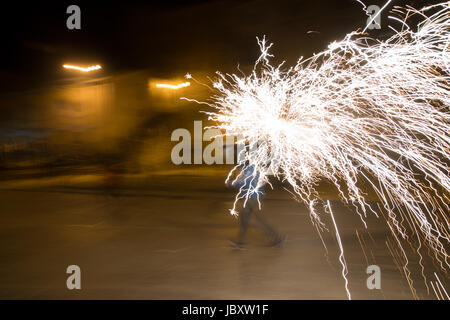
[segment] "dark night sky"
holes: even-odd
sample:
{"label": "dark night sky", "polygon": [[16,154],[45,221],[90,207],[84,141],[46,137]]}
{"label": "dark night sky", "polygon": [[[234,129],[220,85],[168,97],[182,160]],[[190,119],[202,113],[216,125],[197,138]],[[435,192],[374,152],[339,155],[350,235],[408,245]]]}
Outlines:
{"label": "dark night sky", "polygon": [[[293,64],[299,56],[307,56],[324,48],[330,41],[340,39],[348,32],[363,26],[367,18],[362,10],[362,6],[354,0],[317,0],[311,1],[289,0],[219,0],[173,1],[122,1],[118,2],[80,1],[36,2],[24,4],[18,1],[2,5],[0,27],[2,39],[0,70],[1,91],[29,88],[65,76],[60,67],[64,62],[97,63],[104,65],[104,72],[109,73],[125,70],[148,68],[158,75],[168,75],[191,70],[227,70],[239,64],[244,65],[252,64],[259,54],[255,37],[266,35],[269,41],[274,42],[273,53],[281,59]],[[66,7],[75,3],[81,7],[81,30],[67,30],[66,25]],[[386,1],[372,0],[365,3],[382,5]],[[418,7],[423,5],[424,1],[407,1]],[[321,33],[306,34],[310,29]],[[404,4],[405,1],[394,1],[395,4]]]}

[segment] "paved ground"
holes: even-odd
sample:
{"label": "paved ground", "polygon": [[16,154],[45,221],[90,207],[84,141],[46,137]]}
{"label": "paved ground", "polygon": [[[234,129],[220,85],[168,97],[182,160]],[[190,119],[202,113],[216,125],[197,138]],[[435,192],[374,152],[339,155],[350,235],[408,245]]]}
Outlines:
{"label": "paved ground", "polygon": [[[233,201],[233,192],[224,188],[222,177],[160,175],[146,178],[145,187],[137,184],[123,186],[116,198],[104,194],[102,188],[42,184],[38,186],[2,185],[0,192],[0,299],[269,299],[347,299],[338,257],[339,251],[332,230],[323,234],[328,251],[328,256],[318,235],[311,223],[306,208],[290,199],[285,193],[277,190],[270,192],[264,204],[264,215],[289,238],[281,249],[264,247],[266,239],[254,227],[249,235],[249,245],[246,250],[236,250],[229,246],[227,239],[234,237],[237,231],[237,220],[226,213]],[[369,236],[352,210],[333,201],[335,217],[340,229],[349,271],[349,287],[354,299],[411,299],[412,295],[407,282],[395,265],[385,243],[386,230],[383,223],[376,219],[368,219],[371,231]],[[80,266],[82,274],[82,290],[69,291],[66,287],[66,267],[73,264]],[[369,290],[366,286],[366,268],[369,263],[381,266],[382,290]],[[412,277],[420,298],[434,298],[427,294],[417,265],[411,262]],[[365,245],[363,251],[355,232],[356,227]]]}

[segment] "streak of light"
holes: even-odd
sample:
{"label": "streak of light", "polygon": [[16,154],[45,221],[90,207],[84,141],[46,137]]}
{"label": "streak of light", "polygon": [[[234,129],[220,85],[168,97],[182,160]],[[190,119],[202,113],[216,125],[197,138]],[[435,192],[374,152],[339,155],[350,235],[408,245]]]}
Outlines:
{"label": "streak of light", "polygon": [[348,274],[347,265],[345,260],[344,251],[341,240],[338,228],[331,208],[330,202],[331,201],[327,200],[327,203],[329,210],[330,215],[335,229],[337,241],[339,246],[340,250],[339,260],[342,266],[342,275],[345,281],[345,287],[347,294],[349,300],[351,300],[351,295],[348,287],[348,283],[347,274]]}
{"label": "streak of light", "polygon": [[[360,238],[360,236],[358,232],[358,230],[356,230],[356,235],[360,244],[361,247],[366,261],[366,265],[369,266],[369,261],[365,251],[364,246]],[[362,238],[362,235],[361,236]]]}
{"label": "streak of light", "polygon": [[[438,290],[437,292],[434,284],[433,281],[430,281],[430,283],[435,294],[438,300],[442,300],[442,297],[438,294]],[[436,285],[437,286],[438,286],[437,282]]]}
{"label": "streak of light", "polygon": [[440,286],[445,294],[447,298],[447,300],[450,300],[450,298],[445,288],[442,284],[438,276],[437,275],[435,271],[434,274]]}
{"label": "streak of light", "polygon": [[176,90],[186,87],[190,86],[190,82],[186,82],[176,85],[169,84],[157,83],[156,86],[158,88],[165,88],[169,89]]}
{"label": "streak of light", "polygon": [[79,71],[84,72],[88,72],[101,69],[102,67],[99,65],[95,65],[87,67],[81,67],[72,65],[64,64],[63,67],[67,69],[70,69]]}

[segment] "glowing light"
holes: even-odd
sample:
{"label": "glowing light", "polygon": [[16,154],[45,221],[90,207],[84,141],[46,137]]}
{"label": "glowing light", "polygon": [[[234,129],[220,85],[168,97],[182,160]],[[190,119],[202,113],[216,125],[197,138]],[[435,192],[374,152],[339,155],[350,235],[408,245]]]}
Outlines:
{"label": "glowing light", "polygon": [[[436,283],[436,287],[437,287],[441,297],[436,293],[436,291],[433,286],[433,288],[435,291],[435,293],[439,300],[446,300],[444,299],[450,300],[450,298],[446,290],[441,281],[436,273],[434,273],[435,276],[437,280]],[[434,284],[431,282],[432,285]],[[445,298],[444,296],[445,293]],[[441,289],[442,287],[442,291]]]}
{"label": "glowing light", "polygon": [[[370,187],[381,203],[380,209],[395,239],[415,239],[415,243],[409,242],[419,254],[423,244],[430,248],[440,267],[445,271],[449,268],[447,248],[450,241],[449,220],[450,204],[450,116],[449,112],[450,98],[450,1],[417,10],[411,8],[394,10],[402,15],[401,30],[385,41],[370,39],[366,34],[351,32],[341,41],[332,42],[328,49],[305,60],[301,58],[295,66],[282,69],[283,63],[277,66],[271,64],[269,51],[271,44],[257,38],[261,53],[250,75],[217,73],[219,78],[212,84],[216,93],[206,103],[188,99],[212,107],[214,111],[206,112],[223,134],[240,137],[249,143],[249,151],[240,155],[238,165],[230,172],[227,181],[238,167],[253,166],[259,174],[252,177],[258,185],[270,184],[269,177],[273,176],[289,185],[289,192],[309,207],[312,222],[320,232],[327,228],[320,218],[320,209],[326,209],[325,203],[319,208],[317,185],[322,178],[332,183],[345,203],[353,205],[365,227],[367,214],[379,215],[368,201],[365,190]],[[237,200],[248,199],[250,191],[239,190],[231,212],[236,213]],[[407,25],[409,16],[425,17],[414,30]],[[403,268],[408,279],[406,253]],[[342,244],[340,243],[341,254],[340,261],[344,263]],[[347,272],[344,264],[343,275]]]}
{"label": "glowing light", "polygon": [[75,70],[83,72],[88,72],[101,69],[102,67],[99,65],[95,65],[87,67],[82,67],[70,65],[64,64],[66,65],[63,65],[64,68],[69,69]]}
{"label": "glowing light", "polygon": [[344,251],[340,235],[334,216],[330,203],[330,201],[327,201],[327,206],[335,229],[336,237],[340,250],[339,260],[342,266],[342,277],[344,278],[345,282],[345,287],[348,299],[351,300],[351,295],[348,286],[348,281],[347,277],[348,271],[346,262],[344,254]]}
{"label": "glowing light", "polygon": [[161,88],[165,88],[169,89],[176,90],[186,87],[190,86],[190,82],[185,82],[177,85],[167,84],[156,83],[156,87]]}

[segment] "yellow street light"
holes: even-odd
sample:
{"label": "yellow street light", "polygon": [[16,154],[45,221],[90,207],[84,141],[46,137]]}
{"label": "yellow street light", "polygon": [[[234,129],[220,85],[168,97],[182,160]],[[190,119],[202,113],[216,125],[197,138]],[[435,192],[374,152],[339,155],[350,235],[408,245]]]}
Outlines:
{"label": "yellow street light", "polygon": [[90,66],[85,68],[85,67],[74,66],[72,65],[64,64],[63,67],[67,69],[70,69],[79,71],[84,72],[88,72],[101,69],[102,67],[100,65],[96,65]]}
{"label": "yellow street light", "polygon": [[157,83],[156,86],[158,88],[165,88],[174,90],[178,90],[178,89],[190,86],[190,82],[186,82],[176,85],[169,84]]}

